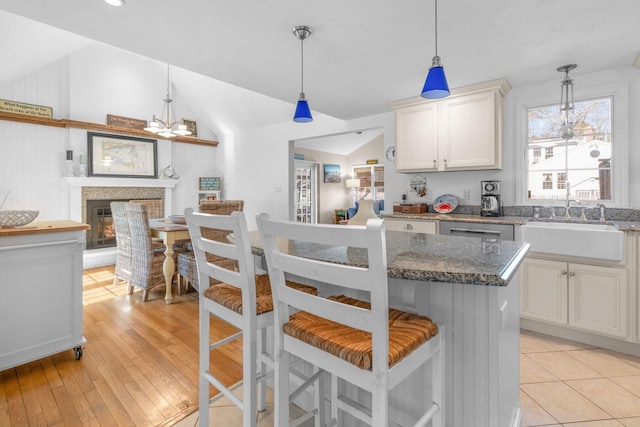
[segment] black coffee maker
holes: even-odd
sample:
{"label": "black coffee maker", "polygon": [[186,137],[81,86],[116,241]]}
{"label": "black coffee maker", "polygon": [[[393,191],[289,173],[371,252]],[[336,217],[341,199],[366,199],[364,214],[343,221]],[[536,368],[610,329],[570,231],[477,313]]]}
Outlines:
{"label": "black coffee maker", "polygon": [[500,199],[500,181],[481,181],[481,216],[486,216],[491,217],[502,216],[502,205]]}

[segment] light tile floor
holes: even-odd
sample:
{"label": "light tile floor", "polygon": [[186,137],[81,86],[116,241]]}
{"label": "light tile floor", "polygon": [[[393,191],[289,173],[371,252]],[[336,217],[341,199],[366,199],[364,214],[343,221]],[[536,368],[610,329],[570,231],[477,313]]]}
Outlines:
{"label": "light tile floor", "polygon": [[[640,358],[528,331],[522,330],[520,336],[520,403],[523,415],[522,427],[640,427]],[[212,405],[211,411],[212,425],[227,426],[241,426],[241,415],[239,410],[224,398]],[[266,410],[258,415],[258,426],[273,426],[273,407],[271,397]],[[198,427],[198,414],[196,413],[174,425],[178,427]]]}
{"label": "light tile floor", "polygon": [[524,330],[520,332],[520,403],[523,415],[523,427],[545,426],[554,427],[562,426],[571,427],[640,427],[640,358]]}

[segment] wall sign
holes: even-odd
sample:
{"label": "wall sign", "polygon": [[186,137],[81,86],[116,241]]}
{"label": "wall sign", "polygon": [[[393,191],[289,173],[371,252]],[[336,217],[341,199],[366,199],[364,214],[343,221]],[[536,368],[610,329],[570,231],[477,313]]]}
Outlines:
{"label": "wall sign", "polygon": [[10,112],[11,113],[27,115],[48,118],[52,118],[52,108],[48,107],[30,104],[7,100],[0,100],[0,111]]}
{"label": "wall sign", "polygon": [[134,129],[144,130],[145,127],[147,127],[147,121],[143,120],[125,117],[109,114],[107,114],[107,125],[127,128]]}

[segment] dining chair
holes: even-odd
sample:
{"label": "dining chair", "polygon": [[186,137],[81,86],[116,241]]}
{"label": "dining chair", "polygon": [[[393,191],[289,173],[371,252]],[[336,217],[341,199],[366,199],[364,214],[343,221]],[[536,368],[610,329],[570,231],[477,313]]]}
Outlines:
{"label": "dining chair", "polygon": [[[126,203],[125,207],[125,211],[131,235],[131,274],[128,289],[129,294],[133,293],[135,287],[143,290],[143,300],[145,303],[148,299],[150,289],[161,284],[165,283],[163,268],[165,246],[152,240],[147,211],[145,204],[131,203]],[[167,283],[166,286],[171,286],[171,283]]]}
{"label": "dining chair", "polygon": [[[406,378],[412,375],[430,360],[432,402],[424,402],[424,413],[415,416],[414,426],[424,426],[431,420],[433,427],[443,426],[443,345],[440,327],[427,317],[390,308],[388,302],[387,258],[384,225],[381,219],[369,219],[366,226],[346,227],[338,225],[308,224],[270,220],[267,214],[260,214],[257,220],[267,262],[274,301],[275,324],[274,329],[275,381],[275,425],[283,425],[289,418],[287,400],[289,385],[288,373],[291,355],[302,359],[331,374],[331,425],[344,425],[344,419],[338,417],[345,412],[374,427],[389,426],[389,393]],[[292,291],[283,284],[289,275],[323,284],[328,289],[339,289],[339,294],[327,298]],[[354,401],[339,390],[339,378],[371,393],[370,407]],[[368,295],[368,300],[357,299],[349,295]]]}
{"label": "dining chair", "polygon": [[125,209],[127,202],[111,202],[110,206],[113,219],[113,224],[115,228],[116,242],[116,258],[113,283],[114,285],[120,282],[129,283],[131,276],[131,262],[132,252],[130,231],[126,214]]}
{"label": "dining chair", "polygon": [[146,207],[148,218],[153,219],[164,218],[164,200],[160,199],[136,199],[134,200],[130,200],[130,203],[137,203],[144,204]]}
{"label": "dining chair", "polygon": [[[272,359],[267,352],[266,339],[266,328],[273,325],[273,302],[268,275],[256,275],[245,218],[242,212],[236,211],[228,215],[217,215],[194,212],[192,208],[187,208],[185,214],[196,258],[200,283],[204,283],[212,277],[221,282],[207,288],[201,286],[199,293],[200,330],[199,335],[200,368],[199,381],[199,413],[201,426],[209,426],[209,404],[222,397],[226,397],[243,411],[243,427],[255,427],[257,412],[266,408],[266,391],[267,365],[273,366]],[[210,352],[234,340],[242,336],[243,380],[229,387],[213,375],[210,362]],[[238,328],[239,332],[210,344],[210,316],[215,316]],[[207,237],[205,231],[214,229],[233,233],[233,242],[213,240]],[[207,259],[209,254],[236,261],[238,268],[212,262]],[[288,281],[287,285],[303,293],[317,293],[315,288]],[[221,392],[210,400],[209,395],[210,384]],[[232,391],[243,385],[241,400]],[[324,420],[317,416],[317,426],[324,425]],[[310,418],[315,414],[311,413],[305,419]]]}
{"label": "dining chair", "polygon": [[[185,291],[189,285],[197,291],[199,287],[199,283],[197,271],[197,265],[195,257],[192,251],[187,251],[177,254],[177,270],[180,290],[184,287]],[[199,207],[200,212],[218,215],[229,215],[235,211],[243,211],[244,200],[223,200],[211,201],[201,200]],[[230,232],[222,230],[207,229],[203,231],[205,237],[222,242],[226,241],[227,236]],[[210,262],[225,264],[227,268],[236,268],[235,261],[216,256],[208,253],[207,257]],[[219,282],[214,279],[210,279],[210,286]]]}

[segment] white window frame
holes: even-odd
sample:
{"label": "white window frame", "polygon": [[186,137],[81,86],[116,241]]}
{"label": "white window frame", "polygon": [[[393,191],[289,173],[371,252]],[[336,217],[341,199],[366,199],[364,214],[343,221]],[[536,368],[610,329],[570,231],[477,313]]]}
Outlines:
{"label": "white window frame", "polygon": [[[628,82],[613,83],[607,85],[579,88],[577,80],[574,89],[574,97],[576,102],[593,99],[608,97],[612,97],[612,132],[613,138],[612,151],[611,200],[601,201],[584,201],[571,203],[588,206],[603,202],[608,207],[629,208],[629,111]],[[515,100],[516,163],[516,204],[526,206],[544,205],[549,206],[564,206],[564,200],[531,200],[527,199],[528,183],[528,118],[527,111],[532,108],[560,103],[558,87],[560,83],[547,90],[538,90],[535,95],[523,95]]]}

